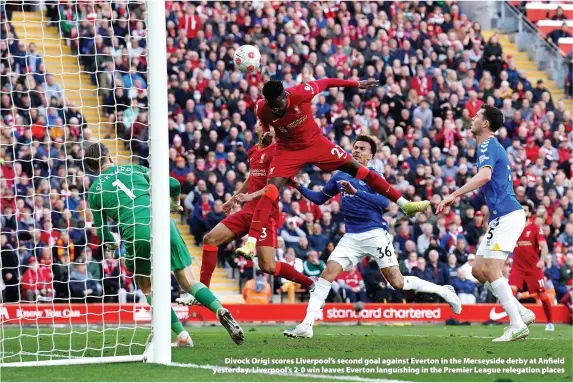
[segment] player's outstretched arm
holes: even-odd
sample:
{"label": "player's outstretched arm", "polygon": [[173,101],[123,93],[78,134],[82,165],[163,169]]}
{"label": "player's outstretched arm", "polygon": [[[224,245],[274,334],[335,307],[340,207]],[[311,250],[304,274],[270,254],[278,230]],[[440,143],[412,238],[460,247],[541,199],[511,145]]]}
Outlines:
{"label": "player's outstretched arm", "polygon": [[473,177],[464,185],[459,189],[455,191],[451,194],[445,197],[439,205],[437,209],[437,213],[439,213],[447,206],[454,202],[457,198],[473,191],[481,187],[490,181],[492,176],[492,169],[488,166],[484,166],[479,170],[477,174]]}
{"label": "player's outstretched arm", "polygon": [[336,183],[335,176],[330,179],[321,191],[313,191],[301,185],[294,179],[291,183],[302,195],[310,201],[318,205],[322,205],[335,196],[340,192],[338,188]]}
{"label": "player's outstretched arm", "polygon": [[340,79],[334,78],[325,78],[308,83],[313,89],[312,90],[317,94],[325,90],[330,88],[349,87],[357,87],[361,89],[365,89],[371,87],[379,86],[379,80],[367,80],[361,81]]}

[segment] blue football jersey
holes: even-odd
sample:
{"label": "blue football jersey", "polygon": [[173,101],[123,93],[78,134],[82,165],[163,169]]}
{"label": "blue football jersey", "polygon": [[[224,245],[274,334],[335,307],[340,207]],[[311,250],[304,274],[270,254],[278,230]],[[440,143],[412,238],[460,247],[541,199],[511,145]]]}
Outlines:
{"label": "blue football jersey", "polygon": [[490,137],[481,144],[478,149],[478,169],[485,167],[490,167],[492,171],[492,176],[490,181],[480,188],[484,196],[490,212],[489,221],[508,214],[514,211],[522,209],[521,205],[517,200],[514,191],[511,167],[507,153],[503,147],[495,137]]}
{"label": "blue football jersey", "polygon": [[[318,204],[322,204],[341,192],[341,206],[347,233],[361,233],[380,228],[389,231],[389,227],[383,216],[384,209],[388,207],[390,202],[387,198],[372,191],[366,183],[355,178],[341,171],[339,171],[331,178],[320,192],[314,192],[302,187],[299,189],[304,196],[311,201]],[[342,192],[339,181],[348,181],[358,191],[356,195],[350,195]]]}

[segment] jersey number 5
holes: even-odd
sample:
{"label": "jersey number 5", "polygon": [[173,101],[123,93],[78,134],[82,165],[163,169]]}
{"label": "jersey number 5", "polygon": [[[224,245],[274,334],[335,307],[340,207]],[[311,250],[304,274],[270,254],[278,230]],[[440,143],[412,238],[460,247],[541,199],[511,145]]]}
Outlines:
{"label": "jersey number 5", "polygon": [[487,239],[488,241],[492,239],[493,237],[493,233],[494,227],[490,227],[487,234]]}
{"label": "jersey number 5", "polygon": [[114,186],[118,188],[126,194],[129,198],[133,200],[136,198],[132,191],[128,189],[122,181],[118,179],[117,179],[111,184]]}

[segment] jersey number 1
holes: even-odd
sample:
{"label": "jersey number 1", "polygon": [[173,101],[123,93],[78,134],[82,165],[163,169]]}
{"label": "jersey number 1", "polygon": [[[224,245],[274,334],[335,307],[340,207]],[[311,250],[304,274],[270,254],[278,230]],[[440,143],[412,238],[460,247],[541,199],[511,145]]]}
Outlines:
{"label": "jersey number 1", "polygon": [[111,184],[114,186],[122,190],[129,198],[133,200],[136,198],[132,191],[128,189],[122,181],[118,179],[117,179]]}

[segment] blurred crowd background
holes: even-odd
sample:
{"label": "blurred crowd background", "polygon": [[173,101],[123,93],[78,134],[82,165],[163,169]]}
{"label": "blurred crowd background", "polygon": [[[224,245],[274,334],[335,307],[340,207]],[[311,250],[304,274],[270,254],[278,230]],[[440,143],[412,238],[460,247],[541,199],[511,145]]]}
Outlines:
{"label": "blurred crowd background", "polygon": [[[546,286],[557,300],[571,288],[573,265],[573,119],[569,110],[545,88],[543,79],[531,82],[503,50],[496,34],[485,40],[480,24],[467,19],[455,1],[438,2],[256,1],[248,2],[166,1],[167,48],[169,156],[171,175],[181,181],[184,210],[182,217],[199,246],[202,236],[225,217],[220,206],[238,189],[248,174],[247,152],[256,142],[254,106],[266,80],[282,80],[286,88],[324,77],[380,80],[380,86],[363,92],[356,89],[330,89],[312,100],[316,121],[327,137],[349,151],[355,136],[364,133],[376,137],[379,149],[371,165],[410,199],[429,199],[434,209],[443,197],[465,183],[476,171],[476,141],[469,131],[472,117],[484,102],[502,109],[506,123],[496,137],[507,150],[513,167],[515,192],[519,201],[530,200],[536,208],[532,220],[541,227],[550,248],[545,261]],[[82,167],[82,150],[94,137],[78,106],[66,99],[66,88],[55,82],[33,44],[20,41],[10,21],[10,5],[0,4],[1,159],[0,178],[2,277],[0,285],[5,301],[69,299],[116,300],[141,299],[118,253],[104,255],[85,199],[92,177]],[[48,1],[46,17],[56,26],[98,88],[101,110],[109,124],[108,137],[117,136],[144,166],[149,153],[146,3]],[[392,204],[386,214],[402,272],[440,284],[453,284],[458,292],[480,303],[493,300],[470,274],[488,211],[482,195],[467,196],[438,216],[427,212],[410,221]],[[290,263],[308,275],[320,274],[326,260],[346,230],[338,196],[320,207],[304,199],[295,189],[282,190],[278,259]],[[331,301],[436,301],[433,295],[406,296],[387,285],[375,264],[366,259],[359,267],[341,275]],[[286,281],[271,281],[253,272],[252,264],[233,255],[240,240],[222,246],[219,253],[219,265],[236,269],[246,287],[244,294],[247,300],[251,290],[268,298]],[[256,44],[262,53],[262,71],[245,75],[233,69],[233,50],[241,44]],[[318,191],[332,175],[308,165],[298,176],[303,185]]]}

